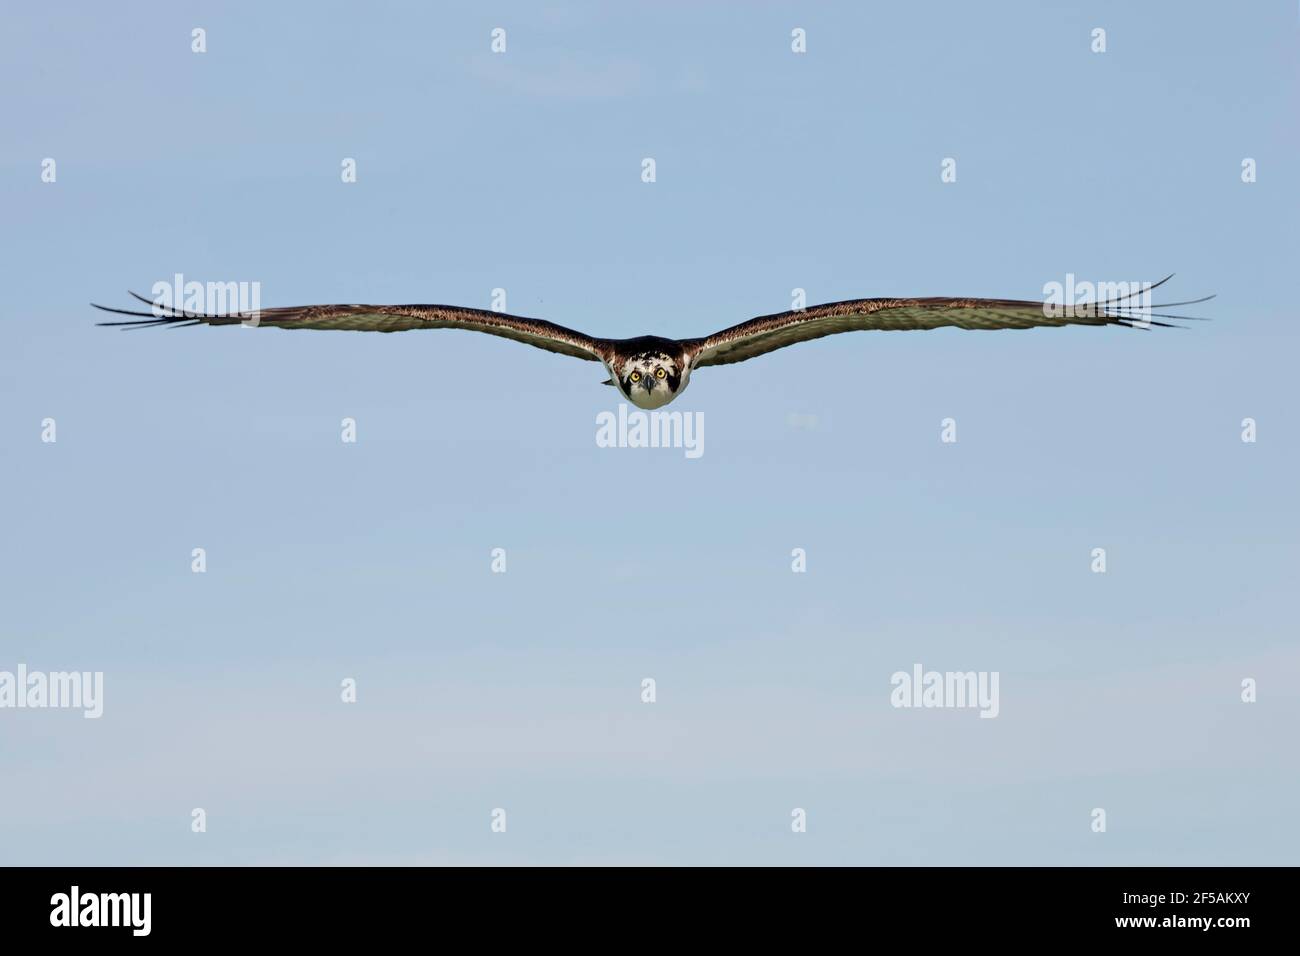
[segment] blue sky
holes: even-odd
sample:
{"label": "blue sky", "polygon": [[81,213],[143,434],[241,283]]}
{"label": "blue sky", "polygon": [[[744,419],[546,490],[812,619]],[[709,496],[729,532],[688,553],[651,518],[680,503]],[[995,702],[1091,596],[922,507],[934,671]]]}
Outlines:
{"label": "blue sky", "polygon": [[[0,709],[0,863],[1294,864],[1299,661],[1293,620],[1297,556],[1294,267],[1297,249],[1297,8],[1291,3],[949,4],[148,4],[11,10],[0,43],[6,293],[0,312],[0,446],[6,490],[0,562],[0,669],[103,671],[105,715]],[[1173,270],[1176,298],[1218,293],[1191,330],[872,333],[824,338],[741,365],[700,370],[674,408],[704,415],[707,453],[596,447],[595,418],[617,402],[599,367],[468,332],[366,334],[201,328],[124,334],[96,327],[89,301],[116,303],[169,277],[261,282],[262,303],[427,302],[483,306],[503,287],[511,310],[608,336],[702,334],[791,304],[899,294],[1039,297],[1046,282],[1154,280]],[[913,667],[1000,672],[1000,716],[891,708],[889,675]],[[808,833],[791,833],[793,807],[808,810]],[[1240,701],[1242,679],[1258,680],[1258,703]],[[358,442],[340,442],[342,418],[357,420]],[[208,812],[207,833],[190,832],[192,808]],[[357,703],[340,702],[342,679],[357,680]],[[508,572],[490,573],[495,547],[507,549]],[[507,833],[488,828],[495,807],[508,810]],[[790,52],[793,28],[807,30],[807,53]],[[193,548],[207,550],[207,573],[190,572]],[[793,548],[807,550],[808,572],[791,573]],[[193,28],[206,29],[207,53],[190,52]],[[939,181],[944,158],[957,159],[957,182]],[[1095,547],[1107,549],[1106,574],[1089,570]],[[493,28],[507,30],[507,52],[490,52]]]}

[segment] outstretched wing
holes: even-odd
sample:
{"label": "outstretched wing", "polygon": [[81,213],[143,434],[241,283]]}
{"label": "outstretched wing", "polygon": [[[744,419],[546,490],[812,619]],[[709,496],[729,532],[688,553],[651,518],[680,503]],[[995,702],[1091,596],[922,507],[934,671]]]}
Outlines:
{"label": "outstretched wing", "polygon": [[587,360],[601,361],[608,347],[604,341],[546,321],[490,311],[441,305],[319,305],[265,309],[255,313],[232,313],[212,315],[160,307],[132,292],[133,297],[151,306],[150,311],[137,311],[94,305],[101,310],[140,318],[129,321],[98,323],[102,325],[134,328],[245,324],[290,329],[343,330],[393,332],[417,329],[457,329],[481,332],[514,340],[553,352]]}
{"label": "outstretched wing", "polygon": [[[1043,301],[1025,300],[962,298],[865,299],[824,304],[803,310],[758,317],[703,338],[684,341],[695,367],[735,363],[794,344],[837,333],[862,330],[924,330],[948,326],[969,329],[993,330],[1073,325],[1117,325],[1144,328],[1148,326],[1176,327],[1157,318],[1194,319],[1151,310],[1206,301],[1214,296],[1187,302],[1133,305],[1134,296],[1126,296],[1089,305],[1047,307]],[[1168,281],[1169,277],[1148,287],[1149,290]]]}

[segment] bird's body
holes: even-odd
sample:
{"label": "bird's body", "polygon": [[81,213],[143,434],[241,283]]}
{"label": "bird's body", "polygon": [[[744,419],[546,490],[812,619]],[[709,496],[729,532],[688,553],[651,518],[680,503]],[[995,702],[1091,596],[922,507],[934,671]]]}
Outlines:
{"label": "bird's body", "polygon": [[603,364],[611,377],[607,380],[635,405],[648,410],[663,407],[683,392],[696,368],[740,362],[796,343],[838,333],[859,330],[920,330],[948,327],[967,329],[1013,329],[1073,325],[1146,327],[1172,327],[1162,318],[1191,319],[1152,310],[1210,299],[1152,305],[1148,291],[1166,282],[1167,278],[1135,292],[1094,303],[1055,306],[1034,300],[963,298],[883,298],[842,301],[755,318],[704,337],[681,340],[651,335],[622,339],[597,338],[545,321],[477,309],[437,305],[323,305],[266,309],[256,313],[203,314],[163,307],[132,293],[152,308],[149,312],[95,306],[106,311],[142,317],[132,321],[103,323],[131,328],[245,324],[281,328],[394,332],[418,329],[465,329],[507,338],[553,352]]}
{"label": "bird's body", "polygon": [[608,341],[608,349],[604,362],[610,374],[609,384],[615,385],[637,408],[654,409],[666,405],[683,392],[689,382],[691,367],[690,353],[678,340],[647,335],[634,338]]}

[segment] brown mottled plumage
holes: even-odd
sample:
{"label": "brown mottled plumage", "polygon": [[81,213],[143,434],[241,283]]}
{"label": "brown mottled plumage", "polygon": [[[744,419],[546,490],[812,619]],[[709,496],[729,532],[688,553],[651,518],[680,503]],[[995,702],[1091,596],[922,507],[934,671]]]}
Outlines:
{"label": "brown mottled plumage", "polygon": [[393,332],[417,329],[459,329],[488,333],[580,359],[602,362],[610,372],[610,381],[637,406],[651,409],[668,403],[685,389],[694,368],[739,362],[797,343],[837,333],[862,330],[925,330],[949,326],[964,329],[1019,329],[1070,325],[1148,327],[1175,327],[1157,318],[1192,319],[1151,310],[1206,301],[1210,298],[1139,307],[1126,303],[1132,295],[1093,304],[1051,307],[1034,300],[962,298],[881,298],[844,301],[755,318],[702,338],[680,340],[651,336],[623,339],[596,338],[549,322],[485,310],[439,305],[321,305],[264,309],[257,313],[202,314],[162,307],[132,292],[134,297],[152,306],[149,312],[94,306],[106,311],[142,317],[132,321],[100,323],[128,328],[248,324],[278,328]]}

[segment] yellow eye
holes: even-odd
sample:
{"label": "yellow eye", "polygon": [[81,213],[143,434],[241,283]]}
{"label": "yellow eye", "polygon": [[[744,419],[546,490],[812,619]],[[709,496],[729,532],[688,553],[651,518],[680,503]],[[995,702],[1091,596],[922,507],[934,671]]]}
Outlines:
{"label": "yellow eye", "polygon": [[656,378],[661,380],[666,378],[666,372],[664,368],[660,367],[661,368],[656,369],[655,376]]}
{"label": "yellow eye", "polygon": [[642,376],[639,371],[633,371],[629,377],[631,382],[636,383],[640,381]]}

